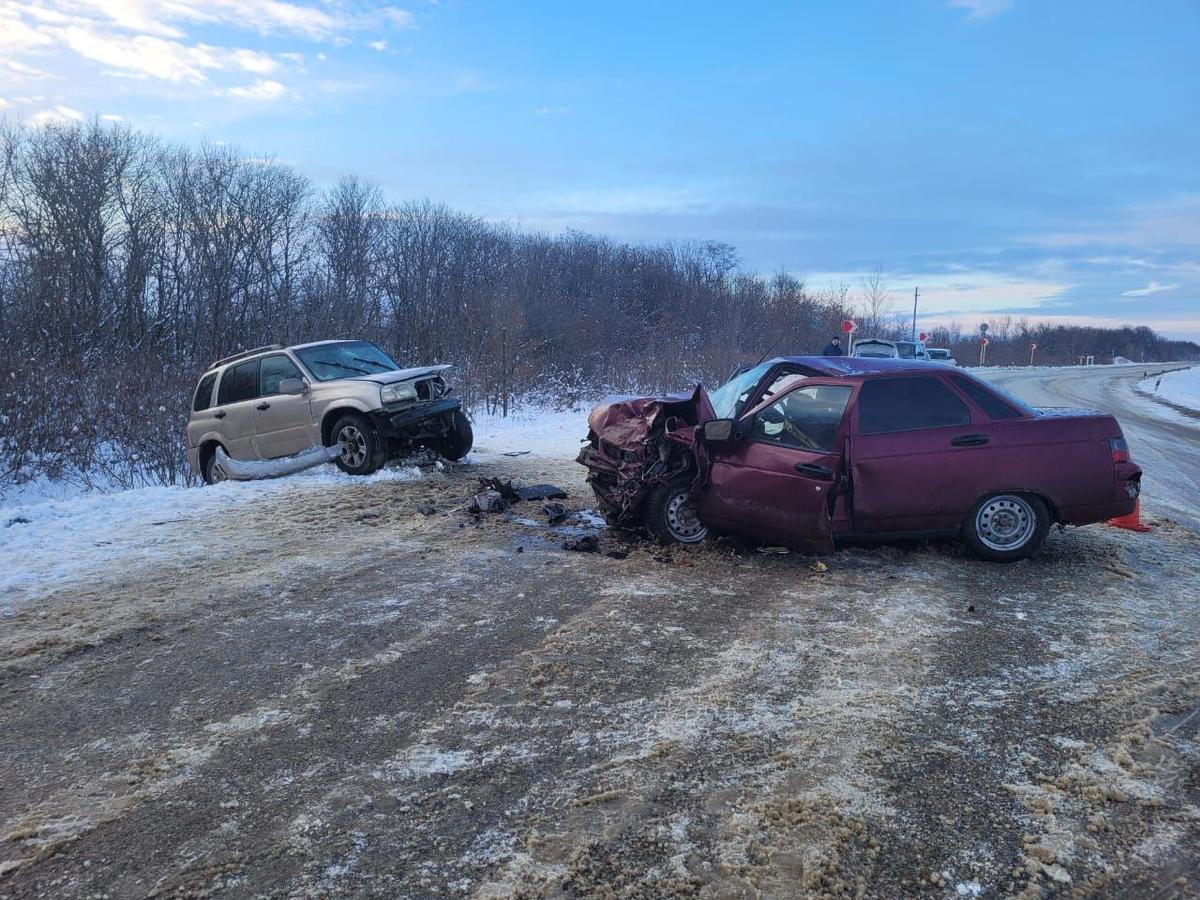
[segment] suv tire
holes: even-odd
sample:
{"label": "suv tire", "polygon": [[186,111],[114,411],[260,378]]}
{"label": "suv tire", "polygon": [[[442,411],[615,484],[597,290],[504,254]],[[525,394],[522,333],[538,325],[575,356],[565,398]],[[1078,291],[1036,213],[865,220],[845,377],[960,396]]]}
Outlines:
{"label": "suv tire", "polygon": [[217,452],[218,449],[223,449],[220,445],[216,445],[208,454],[203,463],[202,470],[202,475],[204,483],[211,486],[226,480],[223,473],[215,468]]}
{"label": "suv tire", "polygon": [[694,478],[691,474],[683,474],[653,488],[645,507],[644,524],[648,532],[664,544],[680,543],[685,544],[698,544],[707,540],[710,531],[697,518],[695,501],[691,489]]}
{"label": "suv tire", "polygon": [[986,560],[1000,562],[1011,562],[1029,557],[1041,547],[1052,523],[1048,508],[1041,499],[1031,494],[1012,492],[991,494],[980,499],[972,508],[963,525],[963,540],[975,555]]}
{"label": "suv tire", "polygon": [[438,442],[433,448],[443,457],[452,461],[456,461],[465,457],[473,447],[473,431],[470,423],[465,414],[460,410],[456,410],[453,415],[451,429],[442,441]]}
{"label": "suv tire", "polygon": [[335,423],[331,433],[331,446],[340,443],[346,444],[342,453],[336,460],[336,464],[342,471],[352,475],[365,476],[373,473],[383,466],[386,459],[386,448],[385,444],[368,418],[360,413],[350,413],[340,417]]}

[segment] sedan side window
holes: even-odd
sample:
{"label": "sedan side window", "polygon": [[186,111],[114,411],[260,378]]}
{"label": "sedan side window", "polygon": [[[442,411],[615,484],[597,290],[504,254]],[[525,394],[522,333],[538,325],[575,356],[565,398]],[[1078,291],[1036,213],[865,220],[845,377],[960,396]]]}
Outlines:
{"label": "sedan side window", "polygon": [[752,434],[754,440],[811,451],[828,451],[832,449],[851,391],[849,386],[827,385],[811,385],[793,391],[759,412],[754,419]]}
{"label": "sedan side window", "polygon": [[218,391],[218,404],[222,405],[252,399],[258,396],[258,379],[259,359],[226,369],[223,373]]}
{"label": "sedan side window", "polygon": [[970,424],[970,414],[966,405],[936,377],[916,376],[865,381],[860,391],[858,403],[860,434],[874,434],[896,432]]}
{"label": "sedan side window", "polygon": [[287,378],[303,378],[302,374],[299,369],[288,356],[280,354],[262,358],[259,377],[260,385],[260,395],[264,397],[279,394],[279,383]]}

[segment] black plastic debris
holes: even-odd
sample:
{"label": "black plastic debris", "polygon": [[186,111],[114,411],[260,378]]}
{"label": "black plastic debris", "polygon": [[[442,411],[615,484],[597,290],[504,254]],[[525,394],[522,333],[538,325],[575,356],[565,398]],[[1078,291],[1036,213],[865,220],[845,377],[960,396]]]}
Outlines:
{"label": "black plastic debris", "polygon": [[590,553],[599,552],[600,546],[598,537],[594,535],[586,535],[575,539],[564,542],[562,546],[564,550]]}
{"label": "black plastic debris", "polygon": [[512,501],[508,500],[499,492],[495,490],[484,490],[474,495],[469,508],[471,512],[476,513],[499,512],[510,506]]}
{"label": "black plastic debris", "polygon": [[7,521],[5,524],[6,528],[16,525],[23,524],[30,524],[31,520],[23,516],[15,516]]}
{"label": "black plastic debris", "polygon": [[514,451],[504,452],[502,455],[506,457],[519,457],[528,455],[533,451],[527,450],[521,450],[519,451]]}
{"label": "black plastic debris", "polygon": [[627,550],[609,549],[604,555],[609,558],[617,560],[623,560],[628,558],[630,554]]}
{"label": "black plastic debris", "polygon": [[550,525],[554,525],[561,524],[567,517],[567,510],[563,504],[554,502],[543,505],[542,510],[546,515]]}
{"label": "black plastic debris", "polygon": [[540,484],[516,488],[518,498],[525,501],[549,499],[566,499],[569,495],[562,489],[552,484]]}

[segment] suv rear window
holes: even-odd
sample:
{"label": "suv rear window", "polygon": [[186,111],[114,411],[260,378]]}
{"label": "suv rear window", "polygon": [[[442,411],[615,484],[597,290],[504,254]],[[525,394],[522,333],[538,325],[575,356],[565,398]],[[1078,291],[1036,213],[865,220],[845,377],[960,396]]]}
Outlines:
{"label": "suv rear window", "polygon": [[917,376],[865,381],[859,395],[859,431],[863,434],[875,434],[970,424],[970,414],[966,405],[947,387],[934,377]]}
{"label": "suv rear window", "polygon": [[213,388],[216,378],[217,372],[212,372],[203,376],[199,383],[194,396],[192,411],[202,411],[210,408],[212,401]]}
{"label": "suv rear window", "polygon": [[952,383],[981,408],[990,419],[997,420],[1020,418],[1022,414],[983,385],[967,377],[959,376],[952,376]]}
{"label": "suv rear window", "polygon": [[218,394],[218,404],[222,405],[252,399],[258,396],[258,376],[259,360],[255,360],[227,368],[221,378]]}

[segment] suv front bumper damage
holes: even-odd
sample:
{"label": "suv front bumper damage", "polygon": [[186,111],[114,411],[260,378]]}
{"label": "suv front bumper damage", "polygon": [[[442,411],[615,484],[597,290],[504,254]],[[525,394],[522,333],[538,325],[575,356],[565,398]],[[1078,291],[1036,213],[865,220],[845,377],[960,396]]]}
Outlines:
{"label": "suv front bumper damage", "polygon": [[422,402],[396,410],[383,409],[370,412],[370,417],[381,435],[388,440],[413,440],[444,435],[453,424],[453,414],[461,409],[461,401],[454,397],[446,397],[437,400]]}

